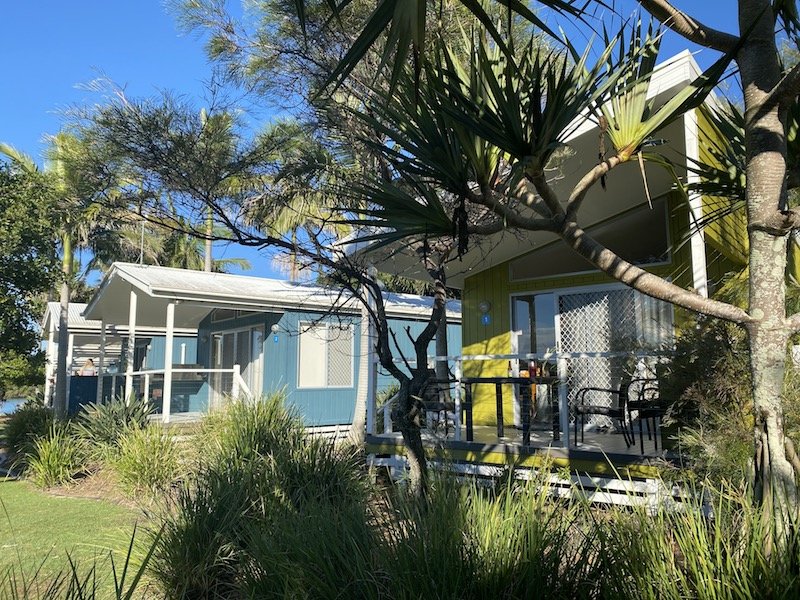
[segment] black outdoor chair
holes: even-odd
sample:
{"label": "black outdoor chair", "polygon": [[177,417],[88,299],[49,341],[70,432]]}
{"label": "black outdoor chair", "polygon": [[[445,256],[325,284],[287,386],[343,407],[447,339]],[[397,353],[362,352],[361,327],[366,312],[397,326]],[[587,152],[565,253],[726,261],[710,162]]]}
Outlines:
{"label": "black outdoor chair", "polygon": [[638,387],[637,399],[628,403],[629,418],[631,439],[633,440],[633,423],[629,416],[635,411],[638,423],[640,450],[644,455],[644,441],[643,424],[647,427],[648,439],[654,441],[655,450],[658,451],[658,439],[657,420],[661,419],[665,413],[665,407],[661,399],[657,379],[649,378],[639,378],[631,382]]}
{"label": "black outdoor chair", "polygon": [[[632,433],[628,427],[628,415],[627,408],[631,380],[623,382],[618,389],[591,387],[585,387],[578,390],[576,397],[574,431],[574,438],[577,446],[578,429],[580,428],[581,438],[581,443],[584,443],[584,427],[586,415],[601,415],[617,420],[624,440],[629,449],[635,442]],[[606,393],[617,396],[616,406],[610,406],[590,403],[585,399],[588,393]]]}

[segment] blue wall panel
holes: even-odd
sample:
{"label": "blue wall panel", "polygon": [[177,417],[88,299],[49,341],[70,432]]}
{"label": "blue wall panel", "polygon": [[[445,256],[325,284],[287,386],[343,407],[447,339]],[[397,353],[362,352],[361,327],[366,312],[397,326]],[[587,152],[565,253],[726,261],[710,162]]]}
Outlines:
{"label": "blue wall panel", "polygon": [[[309,425],[324,425],[347,424],[352,421],[358,377],[358,360],[357,356],[360,336],[357,319],[349,317],[339,317],[312,312],[288,312],[283,314],[277,322],[279,329],[277,335],[270,332],[265,341],[264,380],[264,391],[269,392],[285,389],[288,402],[295,407]],[[351,323],[354,331],[353,350],[353,377],[351,386],[339,388],[298,388],[299,342],[300,322]]]}
{"label": "blue wall panel", "polygon": [[[327,425],[348,424],[352,421],[359,377],[360,345],[360,319],[356,316],[339,316],[307,311],[298,310],[281,313],[267,313],[251,314],[222,321],[212,321],[210,316],[203,320],[198,328],[197,362],[211,367],[211,350],[209,341],[213,333],[263,325],[265,331],[263,354],[263,392],[267,394],[279,391],[286,392],[288,403],[300,413],[308,425]],[[301,322],[325,322],[333,324],[351,323],[354,331],[352,363],[353,375],[351,386],[338,388],[298,388],[299,342],[299,328]],[[405,326],[410,326],[412,335],[416,337],[425,327],[425,323],[391,318],[390,326],[396,333],[397,340],[406,355],[413,359],[413,347],[405,331]],[[451,355],[459,353],[461,346],[461,325],[448,325],[448,341]],[[395,380],[385,373],[378,376],[378,390],[383,389]],[[435,343],[431,343],[428,354],[434,354]],[[270,331],[275,323],[278,327],[277,334]]]}
{"label": "blue wall panel", "polygon": [[[194,364],[198,362],[197,358],[198,342],[196,337],[192,336],[174,336],[173,341],[173,364],[179,364],[181,356],[181,345],[186,344],[185,359],[185,364]],[[150,347],[146,356],[144,369],[163,369],[165,365],[164,356],[166,344],[166,340],[165,336],[152,336],[149,345]]]}

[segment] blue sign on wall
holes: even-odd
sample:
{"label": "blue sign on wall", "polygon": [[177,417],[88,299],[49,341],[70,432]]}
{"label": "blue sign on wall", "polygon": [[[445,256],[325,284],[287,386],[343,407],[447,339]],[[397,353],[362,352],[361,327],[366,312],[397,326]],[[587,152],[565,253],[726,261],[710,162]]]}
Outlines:
{"label": "blue sign on wall", "polygon": [[491,316],[489,313],[485,313],[481,315],[481,321],[482,325],[487,326],[491,324]]}

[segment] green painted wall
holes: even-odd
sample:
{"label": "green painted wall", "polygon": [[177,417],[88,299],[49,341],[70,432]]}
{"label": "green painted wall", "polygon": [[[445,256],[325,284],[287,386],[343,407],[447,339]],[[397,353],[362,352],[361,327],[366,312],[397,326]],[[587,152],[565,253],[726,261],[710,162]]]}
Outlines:
{"label": "green painted wall", "polygon": [[[597,271],[526,280],[510,281],[509,261],[468,277],[465,281],[462,300],[463,316],[462,327],[463,355],[511,353],[511,335],[510,294],[536,292],[573,287],[615,283],[613,279]],[[671,245],[670,263],[650,267],[650,271],[671,280],[678,285],[688,288],[692,286],[691,252],[689,244],[680,235],[688,229],[688,208],[682,194],[672,192],[668,197],[669,237]],[[494,388],[490,386],[478,386],[475,391],[473,417],[476,424],[496,424],[496,416]],[[502,376],[508,373],[508,361],[504,360],[489,361],[465,361],[464,374],[468,376]],[[510,389],[504,389],[504,419],[507,423],[512,422],[512,395]],[[491,302],[490,323],[482,325],[478,304],[483,301]],[[685,316],[676,309],[675,316],[676,322],[680,322]],[[535,251],[527,255],[535,260]]]}
{"label": "green painted wall", "polygon": [[[729,199],[717,197],[703,196],[703,217],[709,221],[704,228],[706,244],[734,263],[738,264],[740,268],[746,264],[748,251],[748,239],[746,225],[746,216],[744,206],[734,207],[734,211],[730,213],[731,207]],[[702,162],[713,165],[719,165],[713,152],[721,136],[720,132],[711,124],[706,110],[702,109],[697,111],[699,135],[699,157]]]}

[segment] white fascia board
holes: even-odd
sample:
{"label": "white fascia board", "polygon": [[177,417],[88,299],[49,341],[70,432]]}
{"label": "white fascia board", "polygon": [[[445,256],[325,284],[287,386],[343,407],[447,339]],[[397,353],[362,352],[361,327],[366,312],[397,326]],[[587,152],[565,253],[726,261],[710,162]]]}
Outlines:
{"label": "white fascia board", "polygon": [[[688,84],[699,76],[702,72],[689,50],[684,50],[661,63],[656,66],[651,76],[648,88],[647,99],[652,99],[676,86]],[[585,111],[568,125],[567,130],[573,129],[569,136],[564,139],[565,144],[572,140],[592,131],[599,126],[592,112]],[[718,104],[715,98],[714,102]]]}

